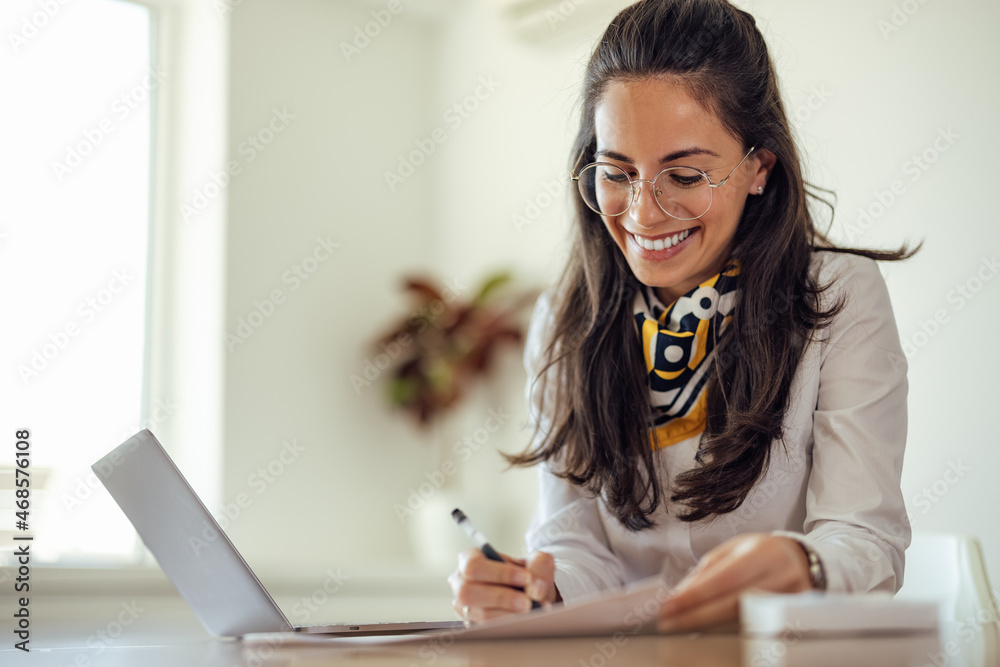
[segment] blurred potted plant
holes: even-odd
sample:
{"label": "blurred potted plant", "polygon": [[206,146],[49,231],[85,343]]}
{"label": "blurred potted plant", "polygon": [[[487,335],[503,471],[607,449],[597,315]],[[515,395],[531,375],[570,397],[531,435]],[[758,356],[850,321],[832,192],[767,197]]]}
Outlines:
{"label": "blurred potted plant", "polygon": [[505,271],[486,277],[470,299],[463,299],[459,289],[438,283],[431,278],[409,277],[404,280],[404,291],[413,298],[415,306],[408,316],[392,327],[374,342],[379,348],[399,350],[395,365],[390,369],[389,398],[393,405],[408,412],[420,427],[426,427],[459,404],[477,380],[487,378],[503,346],[518,346],[523,342],[525,313],[539,295],[536,289],[510,289],[511,275]]}

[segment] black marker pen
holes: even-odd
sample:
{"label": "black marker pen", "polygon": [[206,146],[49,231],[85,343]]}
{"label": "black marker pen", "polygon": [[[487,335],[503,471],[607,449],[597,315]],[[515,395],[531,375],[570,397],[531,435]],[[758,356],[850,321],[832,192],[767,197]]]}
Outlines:
{"label": "black marker pen", "polygon": [[[461,510],[456,508],[451,514],[459,526],[488,559],[498,562],[506,562],[503,558],[489,543],[484,535],[478,530]],[[532,609],[537,609],[541,608],[541,604],[537,600],[532,600]],[[519,587],[512,587],[516,590],[523,592],[524,589]]]}

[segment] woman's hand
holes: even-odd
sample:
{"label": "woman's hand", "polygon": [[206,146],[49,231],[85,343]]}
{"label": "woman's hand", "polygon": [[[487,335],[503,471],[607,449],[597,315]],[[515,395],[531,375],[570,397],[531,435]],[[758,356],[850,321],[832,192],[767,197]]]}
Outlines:
{"label": "woman's hand", "polygon": [[[531,610],[533,599],[543,604],[556,602],[561,599],[554,583],[555,564],[551,554],[540,552],[532,553],[527,560],[515,558],[502,554],[506,561],[502,563],[487,559],[478,548],[470,548],[460,554],[458,569],[448,578],[453,594],[453,608],[468,623],[476,623],[509,614]],[[523,588],[524,592],[514,589]]]}
{"label": "woman's hand", "polygon": [[801,546],[794,539],[761,533],[750,533],[730,539],[706,554],[697,565],[674,590],[671,596],[661,606],[658,627],[661,632],[690,630],[737,620],[739,611],[739,597],[742,592],[752,589],[784,593],[800,592],[811,588],[808,571],[808,561]]}

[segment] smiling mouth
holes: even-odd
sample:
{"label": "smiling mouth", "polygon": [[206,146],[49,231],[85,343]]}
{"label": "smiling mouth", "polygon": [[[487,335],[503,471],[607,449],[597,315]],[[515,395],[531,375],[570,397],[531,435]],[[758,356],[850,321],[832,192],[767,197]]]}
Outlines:
{"label": "smiling mouth", "polygon": [[657,251],[667,249],[677,245],[687,239],[696,228],[692,228],[672,235],[654,239],[650,239],[628,232],[634,241],[641,247],[651,251]]}

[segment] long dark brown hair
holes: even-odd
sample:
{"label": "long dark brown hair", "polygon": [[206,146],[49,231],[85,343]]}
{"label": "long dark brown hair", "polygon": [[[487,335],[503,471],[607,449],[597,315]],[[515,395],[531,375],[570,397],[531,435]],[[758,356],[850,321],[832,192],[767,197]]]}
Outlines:
{"label": "long dark brown hair", "polygon": [[[882,251],[836,247],[814,225],[807,197],[833,209],[832,205],[805,182],[767,47],[751,15],[722,0],[643,0],[621,11],[599,41],[586,69],[581,122],[571,156],[572,164],[593,162],[596,149],[595,109],[609,83],[667,75],[674,77],[744,145],[768,148],[777,158],[764,195],[748,197],[733,241],[733,257],[742,261],[741,294],[729,325],[717,342],[712,379],[707,386],[707,422],[699,446],[696,467],[676,477],[670,500],[683,506],[677,516],[688,522],[737,510],[767,468],[773,444],[781,441],[790,388],[805,344],[843,308],[841,301],[822,311],[818,297],[830,285],[817,285],[808,272],[812,252],[821,249],[857,254],[877,260],[903,260],[917,250]],[[537,389],[550,424],[534,448],[509,458],[512,464],[525,466],[547,461],[555,474],[602,497],[625,527],[637,531],[655,525],[651,517],[663,501],[651,431],[652,419],[646,369],[633,319],[633,299],[640,285],[601,220],[576,196],[575,240],[553,303],[554,323],[548,333]]]}

